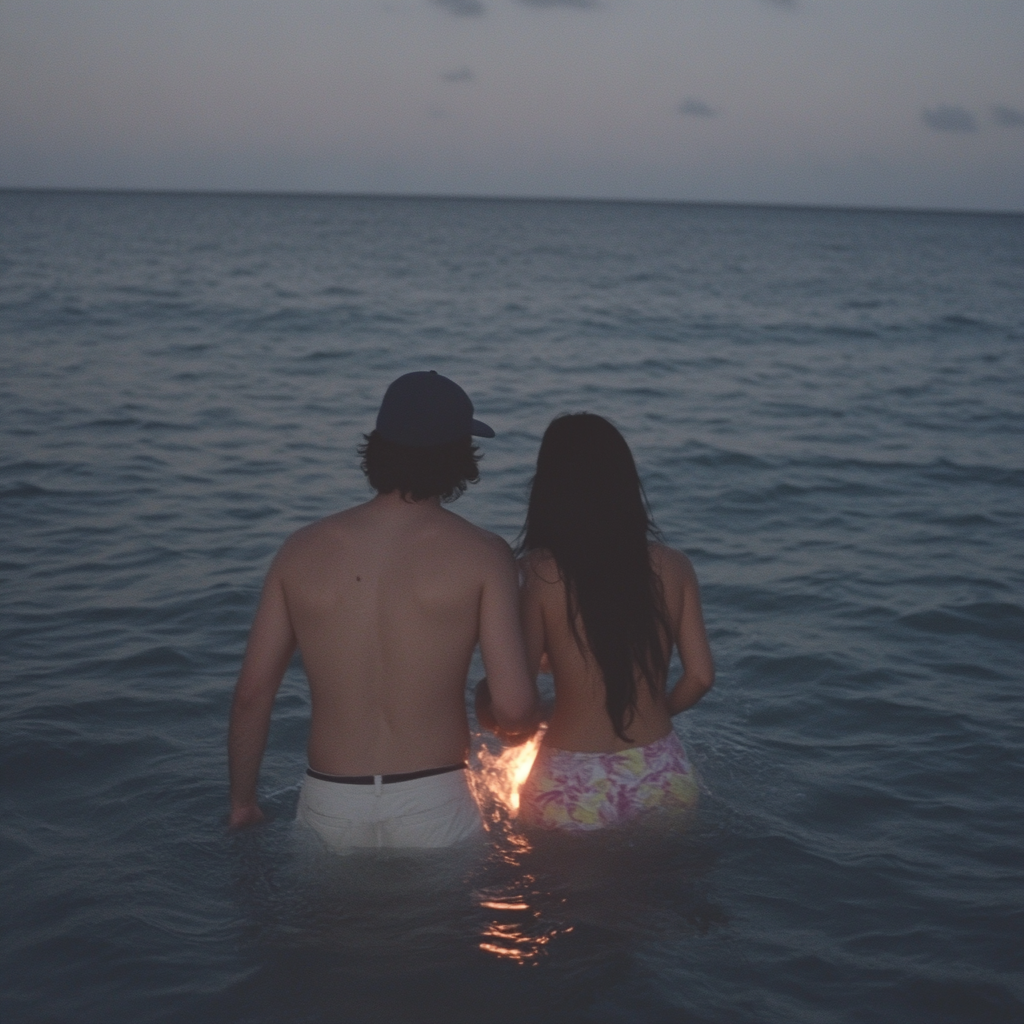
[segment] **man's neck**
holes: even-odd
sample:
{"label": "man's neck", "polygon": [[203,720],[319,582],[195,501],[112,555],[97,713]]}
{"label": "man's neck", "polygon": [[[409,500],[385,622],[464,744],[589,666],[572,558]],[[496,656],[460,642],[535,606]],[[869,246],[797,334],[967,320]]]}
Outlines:
{"label": "man's neck", "polygon": [[441,504],[440,497],[435,495],[421,500],[416,501],[404,496],[398,490],[387,493],[378,493],[370,502],[382,509],[386,509],[394,514],[403,514],[414,515],[431,514],[441,510]]}

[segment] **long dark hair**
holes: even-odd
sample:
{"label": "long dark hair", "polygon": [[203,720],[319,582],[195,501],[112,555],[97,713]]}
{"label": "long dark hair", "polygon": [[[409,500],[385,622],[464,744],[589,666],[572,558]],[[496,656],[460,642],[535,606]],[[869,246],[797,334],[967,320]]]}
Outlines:
{"label": "long dark hair", "polygon": [[[589,648],[603,675],[606,692],[606,708],[617,737],[631,743],[626,733],[636,712],[638,674],[657,699],[667,673],[668,626],[660,582],[651,565],[648,542],[656,533],[633,457],[624,438],[610,422],[589,412],[556,417],[544,433],[532,484],[521,551],[545,549],[553,556],[565,587],[567,620],[581,651]],[[576,621],[582,621],[585,646]]]}

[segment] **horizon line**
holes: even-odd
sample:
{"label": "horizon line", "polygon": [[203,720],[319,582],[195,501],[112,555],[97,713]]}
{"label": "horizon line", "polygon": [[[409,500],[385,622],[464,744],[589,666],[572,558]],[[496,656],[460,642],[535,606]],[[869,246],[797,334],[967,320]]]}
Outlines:
{"label": "horizon line", "polygon": [[1024,217],[1024,210],[980,208],[930,207],[784,202],[764,202],[733,200],[698,200],[655,198],[623,198],[572,196],[420,193],[263,189],[72,186],[34,186],[0,185],[0,193],[49,193],[74,194],[178,196],[349,199],[374,200],[534,203],[578,203],[786,210],[797,211],[928,214]]}

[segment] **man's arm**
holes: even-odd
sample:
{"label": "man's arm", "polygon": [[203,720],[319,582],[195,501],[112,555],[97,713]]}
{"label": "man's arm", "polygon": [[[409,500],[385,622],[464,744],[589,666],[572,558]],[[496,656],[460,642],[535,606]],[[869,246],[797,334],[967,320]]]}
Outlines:
{"label": "man's arm", "polygon": [[249,638],[245,656],[235,689],[231,712],[228,743],[231,813],[228,827],[237,828],[259,823],[264,818],[257,802],[256,792],[259,770],[266,743],[274,700],[297,642],[288,613],[276,559],[267,576]]}
{"label": "man's arm", "polygon": [[494,556],[485,578],[480,607],[480,647],[488,678],[478,689],[477,698],[478,715],[482,725],[504,734],[510,739],[526,739],[539,725],[539,696],[536,685],[536,670],[530,675],[519,616],[519,593],[517,568],[508,545],[497,541]]}

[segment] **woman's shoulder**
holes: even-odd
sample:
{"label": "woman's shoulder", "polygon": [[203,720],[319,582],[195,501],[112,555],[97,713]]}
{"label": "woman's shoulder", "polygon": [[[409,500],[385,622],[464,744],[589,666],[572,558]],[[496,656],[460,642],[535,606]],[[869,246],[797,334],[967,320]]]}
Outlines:
{"label": "woman's shoulder", "polygon": [[525,583],[557,584],[560,580],[560,572],[554,556],[546,549],[534,549],[523,554],[519,559],[520,573]]}
{"label": "woman's shoulder", "polygon": [[663,583],[677,582],[681,585],[687,584],[690,580],[695,579],[695,573],[691,561],[684,553],[659,543],[651,543],[649,547],[652,567]]}

